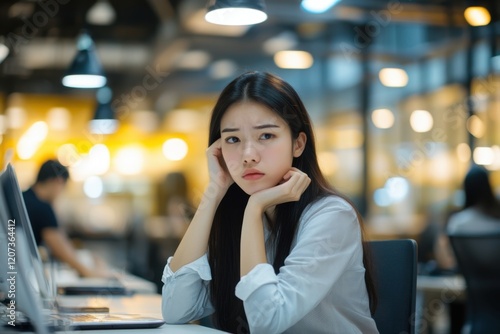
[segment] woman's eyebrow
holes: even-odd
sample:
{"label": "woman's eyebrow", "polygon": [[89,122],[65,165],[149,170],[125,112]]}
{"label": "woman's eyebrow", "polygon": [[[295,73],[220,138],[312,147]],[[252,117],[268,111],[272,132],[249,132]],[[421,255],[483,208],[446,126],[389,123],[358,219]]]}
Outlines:
{"label": "woman's eyebrow", "polygon": [[262,124],[264,125],[259,125],[254,127],[254,129],[259,129],[274,128],[278,128],[281,126],[274,124]]}
{"label": "woman's eyebrow", "polygon": [[239,131],[239,128],[225,128],[221,130],[221,133],[230,132],[234,132]]}
{"label": "woman's eyebrow", "polygon": [[[271,124],[262,124],[264,125],[259,125],[252,127],[255,129],[260,129],[273,128],[277,128],[281,127],[279,125]],[[232,132],[236,132],[240,130],[239,128],[225,128],[221,130],[221,133]]]}

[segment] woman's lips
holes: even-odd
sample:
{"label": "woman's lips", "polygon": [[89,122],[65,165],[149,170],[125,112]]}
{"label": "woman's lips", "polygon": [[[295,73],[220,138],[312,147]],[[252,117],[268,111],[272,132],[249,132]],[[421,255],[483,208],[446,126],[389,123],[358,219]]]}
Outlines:
{"label": "woman's lips", "polygon": [[248,180],[257,180],[263,177],[264,175],[263,173],[255,172],[250,172],[252,173],[248,173],[243,176],[243,179]]}

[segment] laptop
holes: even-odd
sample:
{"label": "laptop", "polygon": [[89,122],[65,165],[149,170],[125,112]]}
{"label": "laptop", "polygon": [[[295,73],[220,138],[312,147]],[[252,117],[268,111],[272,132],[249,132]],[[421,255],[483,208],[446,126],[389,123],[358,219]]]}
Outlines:
{"label": "laptop", "polygon": [[[61,295],[130,295],[135,292],[127,288],[121,279],[118,273],[113,277],[105,278],[91,278],[71,277],[71,279],[64,279],[60,274],[62,265],[54,260],[50,262],[50,266],[44,266],[35,243],[35,245],[29,249],[35,257],[41,265],[35,264],[36,277],[39,283],[43,288],[42,293],[55,292],[54,288],[58,288],[57,293]],[[29,224],[29,234],[33,234],[24,202],[14,171],[10,164],[6,169],[5,176],[0,180],[1,185],[4,189],[4,196],[6,191],[14,192],[15,196],[5,197],[9,206],[17,205],[21,210],[20,217],[25,223]],[[52,278],[50,284],[44,279],[43,271],[48,275],[47,270]]]}
{"label": "laptop", "polygon": [[58,301],[55,294],[43,271],[43,264],[37,248],[24,202],[14,169],[10,163],[0,177],[0,226],[0,249],[7,249],[7,252],[0,252],[0,289],[7,297],[2,304],[6,309],[4,314],[8,316],[1,321],[9,325],[9,315],[13,314],[12,318],[17,328],[33,329],[38,333],[45,333],[51,330],[86,329],[131,329],[156,328],[164,324],[164,320],[132,314],[113,314],[108,312],[63,314],[57,307]]}

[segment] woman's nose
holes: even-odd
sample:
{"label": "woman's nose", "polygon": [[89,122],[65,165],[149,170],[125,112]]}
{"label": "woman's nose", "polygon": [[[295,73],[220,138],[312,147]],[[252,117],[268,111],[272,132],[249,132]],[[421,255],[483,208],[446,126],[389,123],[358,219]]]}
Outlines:
{"label": "woman's nose", "polygon": [[260,161],[260,157],[257,151],[257,150],[252,143],[247,143],[244,148],[243,155],[243,162],[247,164],[253,162],[253,163],[257,163]]}

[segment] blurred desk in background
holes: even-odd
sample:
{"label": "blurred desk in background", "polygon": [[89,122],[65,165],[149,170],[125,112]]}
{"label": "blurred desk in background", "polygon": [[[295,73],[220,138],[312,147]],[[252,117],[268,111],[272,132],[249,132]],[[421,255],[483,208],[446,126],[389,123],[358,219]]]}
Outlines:
{"label": "blurred desk in background", "polygon": [[441,276],[421,275],[417,275],[417,296],[415,322],[415,333],[432,333],[437,331],[432,329],[439,326],[444,326],[449,327],[450,322],[449,309],[449,304],[455,302],[464,302],[466,298],[466,284],[464,278],[459,275],[445,275]]}
{"label": "blurred desk in background", "polygon": [[119,294],[157,294],[157,285],[153,282],[132,274],[120,268],[115,267],[112,265],[104,262],[100,263],[95,262],[92,252],[85,250],[78,250],[77,255],[80,262],[90,268],[101,268],[110,274],[109,278],[81,278],[78,273],[67,265],[56,261],[54,262],[45,263],[45,271],[52,280],[53,288],[56,288],[61,294],[65,294],[68,287],[72,287],[71,291],[76,291],[78,287],[83,288],[79,291],[91,291],[93,287],[102,287],[107,288],[109,293],[116,287],[115,291]]}
{"label": "blurred desk in background", "polygon": [[102,286],[110,288],[115,285],[118,284],[123,287],[127,294],[157,294],[157,289],[156,284],[140,277],[124,272],[115,272],[117,277],[111,278],[81,278],[74,270],[67,268],[59,268],[55,274],[55,285],[59,291],[64,291],[66,287],[91,287]]}
{"label": "blurred desk in background", "polygon": [[464,278],[460,275],[441,276],[421,275],[417,275],[417,290],[426,293],[435,293],[453,295],[455,296],[455,299],[460,298],[465,299],[465,295],[466,285]]}

